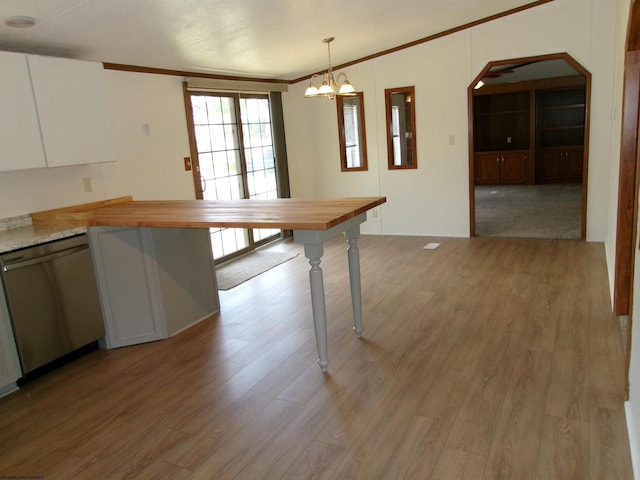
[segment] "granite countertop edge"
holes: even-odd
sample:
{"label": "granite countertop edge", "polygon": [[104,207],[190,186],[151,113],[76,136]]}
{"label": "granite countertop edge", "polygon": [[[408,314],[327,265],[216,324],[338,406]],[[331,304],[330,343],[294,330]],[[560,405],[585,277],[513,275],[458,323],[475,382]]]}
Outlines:
{"label": "granite countertop edge", "polygon": [[32,225],[30,215],[20,216],[8,219],[0,220],[0,253],[4,253],[76,235],[82,234],[87,232],[87,227],[51,226],[36,226]]}

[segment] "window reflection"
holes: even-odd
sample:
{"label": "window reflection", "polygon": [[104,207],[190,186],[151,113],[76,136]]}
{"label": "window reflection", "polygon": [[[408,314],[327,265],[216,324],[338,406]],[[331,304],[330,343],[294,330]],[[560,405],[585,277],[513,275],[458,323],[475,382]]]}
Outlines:
{"label": "window reflection", "polygon": [[337,96],[336,100],[338,119],[341,166],[341,171],[360,171],[367,170],[367,162],[364,115],[364,101],[362,92],[358,92],[352,96]]}
{"label": "window reflection", "polygon": [[387,130],[388,164],[388,169],[417,169],[415,122],[415,112],[414,108],[415,100],[414,86],[385,90],[385,99]]}

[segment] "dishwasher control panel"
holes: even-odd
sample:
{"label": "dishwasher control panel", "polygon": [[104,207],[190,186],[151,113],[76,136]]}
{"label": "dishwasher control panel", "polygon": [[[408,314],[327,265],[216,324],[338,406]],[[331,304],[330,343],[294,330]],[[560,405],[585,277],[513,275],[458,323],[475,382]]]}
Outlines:
{"label": "dishwasher control panel", "polygon": [[79,250],[89,248],[88,239],[86,234],[82,234],[75,236],[40,244],[1,254],[0,255],[0,269],[5,272],[12,269],[17,268],[25,262],[36,260],[40,261],[45,257],[55,254],[63,253],[69,250]]}

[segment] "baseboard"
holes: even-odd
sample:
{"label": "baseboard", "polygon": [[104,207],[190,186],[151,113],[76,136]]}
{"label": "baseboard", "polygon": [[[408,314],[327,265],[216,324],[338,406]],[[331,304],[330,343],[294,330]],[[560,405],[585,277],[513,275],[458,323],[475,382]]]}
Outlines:
{"label": "baseboard", "polygon": [[633,473],[635,479],[640,479],[640,443],[634,428],[636,425],[633,420],[633,415],[630,402],[626,401],[624,405],[627,427],[632,465]]}
{"label": "baseboard", "polygon": [[214,314],[219,313],[220,309],[218,309],[214,311],[203,316],[199,318],[187,325],[169,334],[169,338],[173,337],[178,334],[188,329],[205,320],[210,319]]}

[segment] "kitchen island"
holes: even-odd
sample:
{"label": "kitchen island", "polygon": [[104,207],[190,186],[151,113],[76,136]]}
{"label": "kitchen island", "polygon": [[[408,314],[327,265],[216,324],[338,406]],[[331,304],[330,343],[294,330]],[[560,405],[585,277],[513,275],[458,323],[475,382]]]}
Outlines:
{"label": "kitchen island", "polygon": [[360,233],[360,224],[366,221],[366,212],[386,202],[386,197],[315,199],[231,200],[133,201],[130,197],[109,201],[105,204],[89,204],[31,214],[34,225],[66,225],[70,227],[108,227],[202,229],[213,227],[244,228],[274,228],[293,231],[295,241],[304,245],[305,254],[311,267],[309,272],[312,308],[320,368],[325,373],[328,368],[328,354],[325,299],[322,270],[320,266],[324,241],[343,233],[346,237],[353,313],[353,329],[358,337],[363,333],[359,257],[357,241]]}

